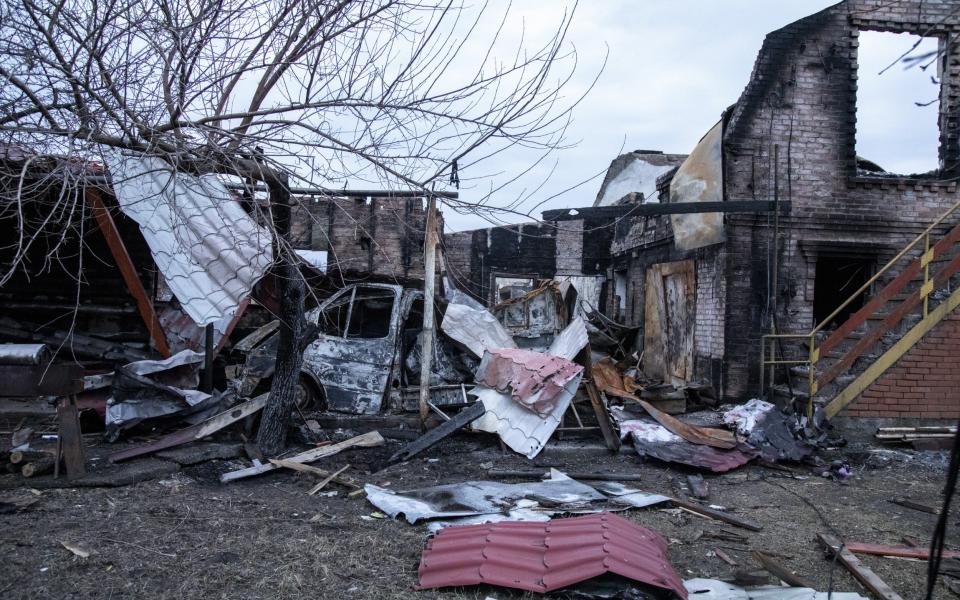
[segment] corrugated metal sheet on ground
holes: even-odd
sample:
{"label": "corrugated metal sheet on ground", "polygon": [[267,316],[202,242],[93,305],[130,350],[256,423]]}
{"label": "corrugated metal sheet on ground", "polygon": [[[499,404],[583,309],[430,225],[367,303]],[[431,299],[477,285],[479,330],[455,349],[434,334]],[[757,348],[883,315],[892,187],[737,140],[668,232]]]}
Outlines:
{"label": "corrugated metal sheet on ground", "polygon": [[666,543],[658,533],[612,514],[605,512],[587,516],[538,522],[509,522],[446,528],[429,541],[421,559],[419,589],[487,584],[542,593],[567,587],[608,573],[612,573],[651,586],[672,591],[677,597],[687,599],[687,594],[682,581],[666,558]]}
{"label": "corrugated metal sheet on ground", "polygon": [[[818,592],[809,588],[801,588],[777,586],[766,586],[747,589],[721,581],[705,579],[691,579],[684,583],[687,590],[696,600],[828,600],[831,596],[826,592]],[[857,593],[847,592],[833,592],[832,600],[868,600]]]}
{"label": "corrugated metal sheet on ground", "polygon": [[232,316],[254,285],[265,273],[273,261],[271,233],[258,225],[243,209],[215,175],[197,176],[172,170],[169,164],[156,156],[131,157],[109,152],[105,157],[109,167],[114,191],[122,211],[137,222],[160,272],[188,315],[200,326]]}

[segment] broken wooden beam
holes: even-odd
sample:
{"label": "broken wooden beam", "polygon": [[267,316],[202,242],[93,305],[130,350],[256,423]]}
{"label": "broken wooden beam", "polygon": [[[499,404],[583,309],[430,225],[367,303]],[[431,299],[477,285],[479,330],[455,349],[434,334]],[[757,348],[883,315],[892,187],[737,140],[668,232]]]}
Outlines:
{"label": "broken wooden beam", "polygon": [[730,513],[709,508],[696,503],[674,498],[671,498],[671,502],[676,506],[707,517],[725,522],[732,525],[754,531],[758,531],[762,530],[762,526],[758,523],[749,519],[735,515]]}
{"label": "broken wooden beam", "polygon": [[841,564],[862,584],[876,596],[882,600],[904,600],[901,596],[894,591],[878,576],[871,570],[860,562],[853,553],[846,549],[838,539],[830,535],[824,534],[818,534],[818,539],[832,555],[836,555]]}
{"label": "broken wooden beam", "polygon": [[427,432],[412,442],[406,445],[389,458],[389,462],[394,463],[407,460],[425,450],[484,415],[485,409],[483,403],[478,401],[443,423]]}
{"label": "broken wooden beam", "polygon": [[[286,458],[286,462],[307,463],[338,454],[342,451],[356,447],[372,447],[384,445],[385,440],[378,432],[372,431],[335,444],[314,449]],[[270,463],[266,463],[222,474],[219,480],[224,483],[273,471],[282,468]]]}
{"label": "broken wooden beam", "polygon": [[110,455],[109,460],[114,463],[181,445],[204,438],[216,432],[261,410],[266,404],[269,394],[262,395],[217,414],[203,422],[185,428],[167,435],[154,442],[121,451]]}
{"label": "broken wooden beam", "polygon": [[816,589],[816,586],[812,582],[801,576],[797,575],[776,561],[769,555],[763,552],[754,550],[752,555],[766,570],[789,586]]}
{"label": "broken wooden beam", "polygon": [[[542,215],[542,221],[557,221],[580,220],[587,218],[600,218],[621,219],[634,216],[643,217],[679,214],[720,213],[754,213],[775,212],[777,203],[772,201],[754,200],[729,200],[731,201],[630,204],[600,207],[588,207],[572,209],[560,209],[544,211]],[[787,201],[779,202],[781,213],[790,213],[791,203]]]}
{"label": "broken wooden beam", "polygon": [[313,466],[281,459],[270,459],[269,462],[277,466],[297,471],[311,474],[322,478],[324,482],[328,483],[332,481],[355,490],[360,489],[360,486],[349,480],[338,477],[340,474],[351,466],[348,464],[335,472],[330,472]]}
{"label": "broken wooden beam", "polygon": [[[879,544],[848,542],[844,544],[848,550],[853,553],[879,556],[909,558],[913,558],[923,560],[929,560],[929,548],[921,547],[901,547]],[[944,550],[942,553],[942,558],[960,558],[960,552]]]}
{"label": "broken wooden beam", "polygon": [[317,493],[323,489],[326,485],[332,481],[337,481],[338,477],[337,476],[341,474],[351,466],[347,464],[318,483],[308,491],[308,495],[313,495]]}
{"label": "broken wooden beam", "polygon": [[890,502],[910,509],[935,515],[939,515],[940,511],[936,508],[928,506],[923,504],[917,503],[905,498],[893,499]]}

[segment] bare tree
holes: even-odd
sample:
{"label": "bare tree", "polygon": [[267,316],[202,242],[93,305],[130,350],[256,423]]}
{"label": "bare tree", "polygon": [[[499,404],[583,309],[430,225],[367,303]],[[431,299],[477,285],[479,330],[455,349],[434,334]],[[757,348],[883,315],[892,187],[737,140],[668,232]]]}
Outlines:
{"label": "bare tree", "polygon": [[[575,99],[561,95],[573,72],[576,54],[563,43],[574,9],[564,13],[549,38],[531,49],[523,39],[509,45],[502,34],[511,17],[509,6],[494,16],[485,3],[474,10],[454,1],[323,0],[9,0],[0,7],[0,142],[92,161],[118,151],[158,156],[177,169],[194,173],[215,172],[245,183],[254,178],[270,182],[276,213],[261,216],[276,231],[276,259],[290,267],[293,254],[282,234],[289,210],[283,190],[287,181],[336,187],[360,181],[427,190],[459,168],[461,172],[511,146],[522,145],[542,155],[560,147]],[[266,453],[282,449],[301,360],[303,289],[292,268],[287,268],[282,316],[288,352],[281,351],[271,399],[258,440]],[[79,210],[74,193],[84,183],[67,162],[50,180],[65,189],[51,215]],[[24,191],[15,185],[3,187],[0,210],[18,210]],[[457,210],[492,210],[481,201],[455,201]],[[55,226],[77,227],[77,218],[60,218]],[[5,272],[19,268],[16,259]]]}

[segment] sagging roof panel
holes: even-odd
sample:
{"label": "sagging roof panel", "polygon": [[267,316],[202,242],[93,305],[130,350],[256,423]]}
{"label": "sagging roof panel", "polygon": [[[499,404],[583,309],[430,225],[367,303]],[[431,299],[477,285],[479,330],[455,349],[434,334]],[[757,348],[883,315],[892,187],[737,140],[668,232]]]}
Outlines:
{"label": "sagging roof panel", "polygon": [[248,215],[215,175],[198,176],[175,171],[161,158],[151,156],[133,157],[111,154],[106,156],[116,197],[122,211],[138,223],[158,268],[185,311],[199,325],[206,325],[232,316],[273,261],[271,234]]}

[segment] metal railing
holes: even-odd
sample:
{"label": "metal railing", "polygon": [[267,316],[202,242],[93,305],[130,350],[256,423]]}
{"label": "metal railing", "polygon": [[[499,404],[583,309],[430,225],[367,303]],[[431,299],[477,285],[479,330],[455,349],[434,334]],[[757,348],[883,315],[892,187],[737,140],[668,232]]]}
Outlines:
{"label": "metal railing", "polygon": [[[761,337],[761,359],[760,382],[762,391],[766,391],[766,377],[774,386],[777,366],[807,365],[808,398],[807,413],[812,418],[815,394],[844,371],[870,346],[877,342],[882,335],[901,320],[922,298],[924,319],[930,312],[929,299],[935,288],[960,269],[960,255],[931,277],[930,263],[960,241],[960,225],[956,226],[931,247],[931,233],[960,208],[958,201],[900,251],[832,312],[807,333],[769,333]],[[821,376],[817,377],[817,365],[826,355],[912,281],[922,271],[923,283],[920,289],[905,300],[901,310],[891,312],[879,326],[843,355],[838,362]],[[839,315],[893,269],[896,264],[922,243],[923,253],[909,263],[907,267],[818,345],[817,336]],[[787,359],[782,356],[777,347],[785,341],[807,340],[808,349],[806,359]]]}

